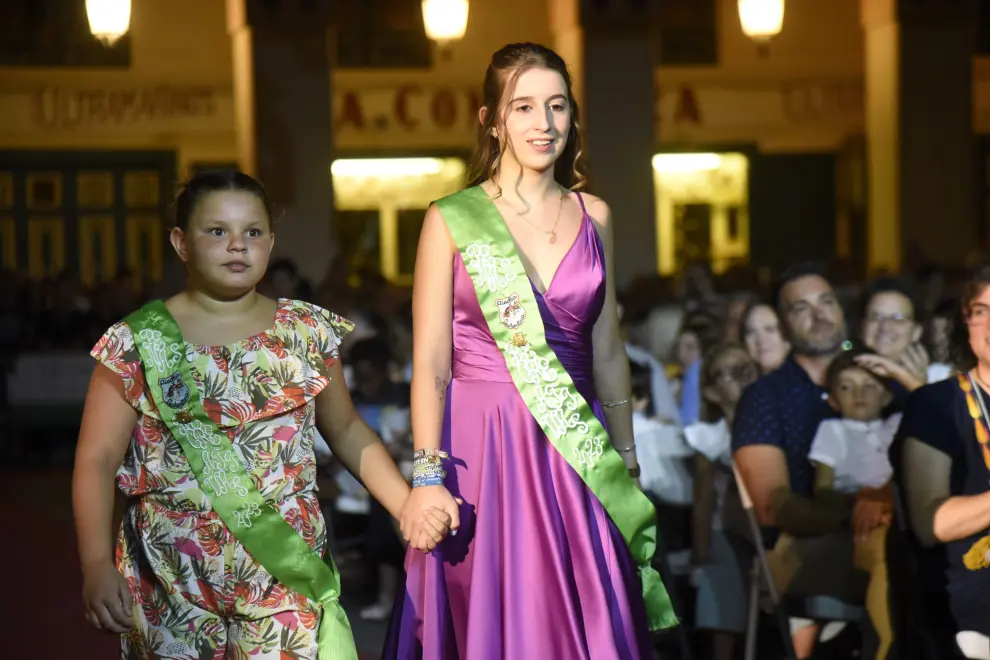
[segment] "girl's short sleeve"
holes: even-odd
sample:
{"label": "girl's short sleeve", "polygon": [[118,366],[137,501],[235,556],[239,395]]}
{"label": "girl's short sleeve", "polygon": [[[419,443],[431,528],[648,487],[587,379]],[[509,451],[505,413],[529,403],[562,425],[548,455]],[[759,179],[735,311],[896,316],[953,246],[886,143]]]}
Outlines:
{"label": "girl's short sleeve", "polygon": [[313,341],[327,368],[333,366],[339,359],[339,348],[344,338],[354,330],[355,324],[331,311],[315,305],[309,305],[312,311],[313,329],[312,333]]}
{"label": "girl's short sleeve", "polygon": [[124,388],[124,396],[128,403],[140,412],[149,413],[154,409],[147,394],[146,381],[139,352],[137,350],[133,334],[125,322],[121,321],[110,327],[93,348],[90,353],[99,363],[108,368],[121,378]]}

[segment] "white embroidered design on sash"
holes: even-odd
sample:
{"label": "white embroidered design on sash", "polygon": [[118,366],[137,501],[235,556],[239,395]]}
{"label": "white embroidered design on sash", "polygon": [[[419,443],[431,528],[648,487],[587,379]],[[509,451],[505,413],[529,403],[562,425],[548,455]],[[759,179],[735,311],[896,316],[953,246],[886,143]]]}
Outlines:
{"label": "white embroidered design on sash", "polygon": [[476,285],[480,284],[491,292],[495,292],[505,288],[508,284],[516,279],[516,273],[511,272],[511,259],[493,256],[491,246],[487,244],[471,244],[464,252],[470,258],[464,263],[469,272],[474,271],[472,278]]}
{"label": "white embroidered design on sash", "polygon": [[[526,340],[523,333],[516,333],[510,341],[500,347],[510,369],[514,369],[528,385],[532,384],[537,406],[531,411],[539,423],[554,440],[560,440],[571,428],[586,434],[589,430],[588,424],[581,421],[578,411],[579,402],[574,392],[565,386],[555,384],[558,379],[558,373],[550,364],[549,360],[539,357]],[[515,273],[506,271],[511,260],[498,256],[489,244],[472,243],[465,251],[469,259],[465,260],[465,265],[474,282],[483,286],[493,293],[503,292],[516,277]],[[573,451],[577,463],[593,469],[604,451],[604,439],[597,437],[585,438]],[[503,323],[510,329],[519,328],[524,319],[514,326]],[[501,320],[502,305],[498,307]]]}

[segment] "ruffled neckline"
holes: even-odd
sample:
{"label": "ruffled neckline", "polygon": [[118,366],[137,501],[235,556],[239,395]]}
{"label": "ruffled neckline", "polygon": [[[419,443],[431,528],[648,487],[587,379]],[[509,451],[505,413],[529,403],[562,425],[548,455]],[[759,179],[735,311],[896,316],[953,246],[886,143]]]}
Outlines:
{"label": "ruffled neckline", "polygon": [[209,353],[213,351],[225,349],[238,348],[251,344],[257,344],[259,340],[273,336],[289,317],[284,312],[293,300],[286,298],[278,298],[276,301],[276,308],[273,323],[267,329],[244,338],[226,344],[218,345],[197,344],[189,341],[184,341],[186,346],[194,349],[199,353]]}

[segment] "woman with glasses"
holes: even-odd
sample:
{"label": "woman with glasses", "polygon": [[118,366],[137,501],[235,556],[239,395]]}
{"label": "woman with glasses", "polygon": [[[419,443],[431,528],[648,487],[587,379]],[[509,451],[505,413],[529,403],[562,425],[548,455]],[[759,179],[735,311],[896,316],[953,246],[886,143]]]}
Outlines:
{"label": "woman with glasses", "polygon": [[928,382],[929,355],[921,342],[924,328],[921,318],[924,310],[917,294],[904,281],[891,277],[881,277],[868,284],[863,293],[861,337],[866,347],[875,351],[876,355],[862,357],[859,365],[868,369],[877,376],[893,380],[897,384],[894,389],[895,398],[903,399],[907,392],[911,392]]}

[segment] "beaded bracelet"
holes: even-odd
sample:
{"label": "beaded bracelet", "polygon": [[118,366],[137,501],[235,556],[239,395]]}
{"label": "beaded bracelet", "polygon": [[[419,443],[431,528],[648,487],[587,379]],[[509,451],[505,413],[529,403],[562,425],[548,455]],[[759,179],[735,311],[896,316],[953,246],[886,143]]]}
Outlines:
{"label": "beaded bracelet", "polygon": [[414,461],[418,459],[433,459],[438,461],[442,460],[449,459],[449,454],[443,450],[437,449],[420,449],[415,451],[413,457]]}
{"label": "beaded bracelet", "polygon": [[414,453],[412,483],[413,488],[425,486],[443,485],[446,476],[446,472],[441,462],[449,457],[448,453],[435,449],[428,450],[418,450]]}

